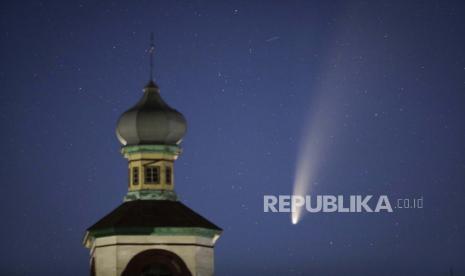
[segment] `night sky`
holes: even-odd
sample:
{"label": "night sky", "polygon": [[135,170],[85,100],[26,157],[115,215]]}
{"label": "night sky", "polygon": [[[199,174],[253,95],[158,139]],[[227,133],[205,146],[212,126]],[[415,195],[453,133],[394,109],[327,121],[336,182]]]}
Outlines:
{"label": "night sky", "polygon": [[[188,122],[188,132],[182,144],[184,150],[175,167],[177,193],[183,202],[225,230],[215,249],[215,275],[450,275],[465,275],[465,4],[460,1],[181,1],[2,1],[0,5],[0,122],[3,145],[0,171],[2,186],[0,275],[87,275],[89,270],[89,251],[81,245],[85,229],[120,204],[127,190],[127,162],[121,155],[115,132],[117,118],[141,97],[143,87],[149,80],[148,54],[150,32],[155,32],[155,75],[164,100],[184,114]],[[424,197],[424,208],[376,214],[306,214],[297,225],[292,225],[289,214],[263,213],[263,195],[292,194],[296,162],[305,129],[320,130],[306,124],[324,119],[334,127],[319,134],[326,146],[316,161],[319,165],[311,193],[321,194],[386,194],[393,198]],[[323,110],[324,118],[312,118],[313,110]]]}

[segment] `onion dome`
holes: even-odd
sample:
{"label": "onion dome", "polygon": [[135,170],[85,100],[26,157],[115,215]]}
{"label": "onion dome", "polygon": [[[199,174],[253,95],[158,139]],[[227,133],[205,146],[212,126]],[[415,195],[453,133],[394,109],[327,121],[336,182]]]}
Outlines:
{"label": "onion dome", "polygon": [[164,102],[160,95],[159,87],[151,80],[144,89],[144,94],[139,102],[133,107],[122,114],[117,124],[116,133],[119,140],[123,146],[142,145],[157,145],[161,144],[166,145],[175,145],[180,143],[186,132],[187,124],[183,115]]}

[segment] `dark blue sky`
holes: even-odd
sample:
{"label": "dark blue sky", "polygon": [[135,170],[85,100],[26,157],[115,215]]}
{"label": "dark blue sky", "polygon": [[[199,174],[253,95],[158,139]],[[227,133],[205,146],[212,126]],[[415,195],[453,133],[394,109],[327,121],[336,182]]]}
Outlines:
{"label": "dark blue sky", "polygon": [[[189,128],[183,143],[184,153],[176,163],[176,189],[182,201],[224,229],[215,251],[217,275],[445,275],[452,266],[456,275],[465,275],[465,199],[465,5],[460,1],[184,1],[54,1],[3,1],[0,5],[0,122],[3,138],[0,172],[2,178],[0,275],[84,275],[88,273],[88,251],[81,243],[86,228],[121,203],[127,188],[127,164],[119,152],[120,147],[114,133],[118,116],[138,100],[149,76],[147,50],[150,32],[154,31],[156,42],[155,75],[165,101],[185,115]],[[299,224],[291,225],[289,215],[263,213],[263,194],[291,194],[301,134],[314,109],[323,110],[337,131],[322,134],[328,145],[321,159],[314,192],[320,194],[386,194],[392,197],[424,197],[424,209],[397,211],[387,214],[307,214]],[[326,100],[324,95],[340,95]]]}

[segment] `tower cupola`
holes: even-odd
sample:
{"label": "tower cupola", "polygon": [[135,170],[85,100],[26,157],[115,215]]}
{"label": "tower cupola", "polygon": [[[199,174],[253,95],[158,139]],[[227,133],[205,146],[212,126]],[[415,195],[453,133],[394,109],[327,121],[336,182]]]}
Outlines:
{"label": "tower cupola", "polygon": [[153,59],[154,47],[153,38],[148,51],[150,55],[150,80],[143,90],[143,94],[139,101],[131,108],[123,113],[119,118],[116,129],[116,134],[122,146],[122,154],[128,161],[129,177],[128,192],[124,200],[128,201],[142,199],[149,200],[176,200],[177,196],[174,190],[174,162],[181,152],[180,144],[186,132],[187,124],[183,115],[175,109],[170,106],[161,98],[159,86],[153,81]]}

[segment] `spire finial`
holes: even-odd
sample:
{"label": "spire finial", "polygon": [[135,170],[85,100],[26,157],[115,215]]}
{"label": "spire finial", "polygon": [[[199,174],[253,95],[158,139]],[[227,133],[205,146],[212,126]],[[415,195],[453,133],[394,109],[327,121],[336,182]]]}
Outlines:
{"label": "spire finial", "polygon": [[154,34],[155,33],[151,32],[150,41],[150,46],[148,51],[150,55],[150,81],[153,81],[153,57],[155,49],[154,40]]}

